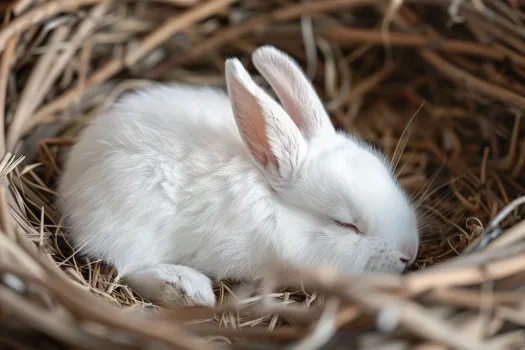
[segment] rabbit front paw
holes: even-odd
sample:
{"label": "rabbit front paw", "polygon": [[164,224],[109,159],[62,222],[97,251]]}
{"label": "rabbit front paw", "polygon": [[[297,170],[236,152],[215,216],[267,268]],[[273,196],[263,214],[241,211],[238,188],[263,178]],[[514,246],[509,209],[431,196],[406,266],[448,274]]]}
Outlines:
{"label": "rabbit front paw", "polygon": [[214,306],[216,302],[216,297],[214,293],[212,281],[205,275],[191,268],[182,265],[160,264],[160,265],[138,273],[124,277],[125,283],[141,296],[157,304],[168,307],[195,305],[208,306]]}

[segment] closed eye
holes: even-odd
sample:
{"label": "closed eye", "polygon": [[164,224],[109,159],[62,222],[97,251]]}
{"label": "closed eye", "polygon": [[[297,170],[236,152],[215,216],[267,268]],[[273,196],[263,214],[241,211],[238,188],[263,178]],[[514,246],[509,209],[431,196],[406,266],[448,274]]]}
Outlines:
{"label": "closed eye", "polygon": [[356,232],[357,233],[362,233],[356,225],[350,223],[346,223],[338,220],[335,220],[336,224],[344,228],[350,229]]}

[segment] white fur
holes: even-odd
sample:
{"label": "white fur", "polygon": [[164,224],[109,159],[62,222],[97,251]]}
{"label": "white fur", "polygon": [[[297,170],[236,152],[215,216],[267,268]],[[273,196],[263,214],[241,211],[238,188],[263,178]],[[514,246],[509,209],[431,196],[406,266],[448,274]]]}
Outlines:
{"label": "white fur", "polygon": [[[258,279],[266,268],[295,268],[331,265],[343,273],[358,274],[373,271],[400,273],[406,266],[399,258],[414,260],[418,250],[419,240],[414,210],[395,180],[382,156],[364,143],[344,133],[335,131],[319,99],[297,65],[285,54],[271,47],[261,47],[254,53],[253,60],[257,68],[286,102],[282,107],[253,82],[238,60],[229,58],[226,63],[226,75],[230,97],[223,92],[212,88],[183,85],[158,85],[126,96],[88,126],[70,152],[59,186],[59,206],[71,228],[70,236],[81,252],[114,265],[121,275],[127,276],[131,286],[151,299],[176,303],[152,284],[152,278],[177,288],[201,305],[215,303],[210,278]],[[334,219],[357,225],[363,234],[338,226]]]}

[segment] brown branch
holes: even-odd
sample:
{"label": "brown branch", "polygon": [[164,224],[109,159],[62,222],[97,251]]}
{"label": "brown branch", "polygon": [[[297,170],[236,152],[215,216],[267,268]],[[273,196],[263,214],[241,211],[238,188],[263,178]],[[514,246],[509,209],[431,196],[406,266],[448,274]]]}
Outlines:
{"label": "brown branch", "polygon": [[148,75],[156,79],[166,71],[185,64],[203,55],[207,52],[236,39],[252,31],[254,31],[271,23],[294,19],[305,13],[314,13],[318,14],[324,12],[333,11],[337,9],[346,9],[363,5],[377,3],[373,0],[329,0],[321,2],[309,2],[278,9],[267,15],[262,15],[228,28],[219,30],[210,37],[199,44],[193,47],[181,56],[167,61],[160,65]]}
{"label": "brown branch", "polygon": [[[166,23],[143,39],[143,40],[136,50],[129,53],[126,62],[129,63],[135,62],[141,58],[157,45],[166,40],[179,31],[212,14],[218,10],[239,0],[218,0],[216,1],[209,1],[186,11],[180,15],[167,21]],[[63,94],[52,102],[40,108],[33,117],[32,124],[28,125],[23,133],[10,135],[10,140],[9,144],[14,148],[15,143],[21,136],[35,125],[41,122],[43,118],[57,112],[73,103],[79,92],[76,88]],[[85,89],[104,81],[110,77],[118,73],[124,66],[124,61],[117,58],[108,62],[102,67],[91,75],[85,82]]]}
{"label": "brown branch", "polygon": [[[444,51],[494,59],[500,61],[504,59],[505,55],[501,52],[489,46],[481,45],[477,43],[460,40],[444,38],[439,38],[429,35],[424,35],[396,32],[388,32],[388,45],[406,47],[412,47],[425,48],[440,51]],[[387,44],[384,36],[380,31],[366,29],[341,27],[319,31],[319,34],[324,35],[329,39],[337,41],[340,45],[362,43],[381,45]]]}
{"label": "brown branch", "polygon": [[420,50],[420,55],[439,72],[449,79],[454,81],[486,96],[494,98],[519,108],[525,111],[525,98],[508,90],[493,84],[489,83],[462,70],[449,63],[438,55],[426,49],[424,50]]}
{"label": "brown branch", "polygon": [[[30,11],[23,14],[15,19],[6,27],[0,31],[0,52],[1,54],[4,50],[8,39],[21,33],[38,23],[40,23],[56,15],[61,12],[73,11],[83,7],[108,1],[106,0],[75,0],[73,1],[50,1],[39,6]],[[152,1],[170,4],[176,4],[184,5],[184,3],[193,0],[152,0]],[[23,10],[25,7],[21,5]]]}
{"label": "brown branch", "polygon": [[13,61],[17,42],[17,38],[12,38],[8,41],[7,48],[2,56],[1,64],[0,69],[0,154],[4,155],[6,150],[6,143],[4,129],[5,131],[5,113],[7,109],[6,102],[7,87],[11,65]]}

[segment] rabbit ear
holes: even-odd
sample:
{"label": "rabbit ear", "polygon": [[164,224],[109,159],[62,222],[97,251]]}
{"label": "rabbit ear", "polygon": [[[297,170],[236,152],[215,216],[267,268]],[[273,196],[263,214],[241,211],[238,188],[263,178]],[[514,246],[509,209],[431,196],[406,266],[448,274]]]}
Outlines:
{"label": "rabbit ear", "polygon": [[233,58],[227,60],[225,66],[227,87],[233,111],[237,125],[243,140],[248,147],[254,159],[261,167],[272,175],[282,178],[289,178],[299,166],[307,150],[306,144],[299,130],[278,103],[262,90],[251,78],[238,59]]}
{"label": "rabbit ear", "polygon": [[323,105],[314,88],[297,63],[288,55],[272,46],[263,46],[254,51],[252,59],[254,65],[264,78],[268,81],[280,100],[284,108],[305,137],[309,139],[322,132],[334,132],[335,130]]}

